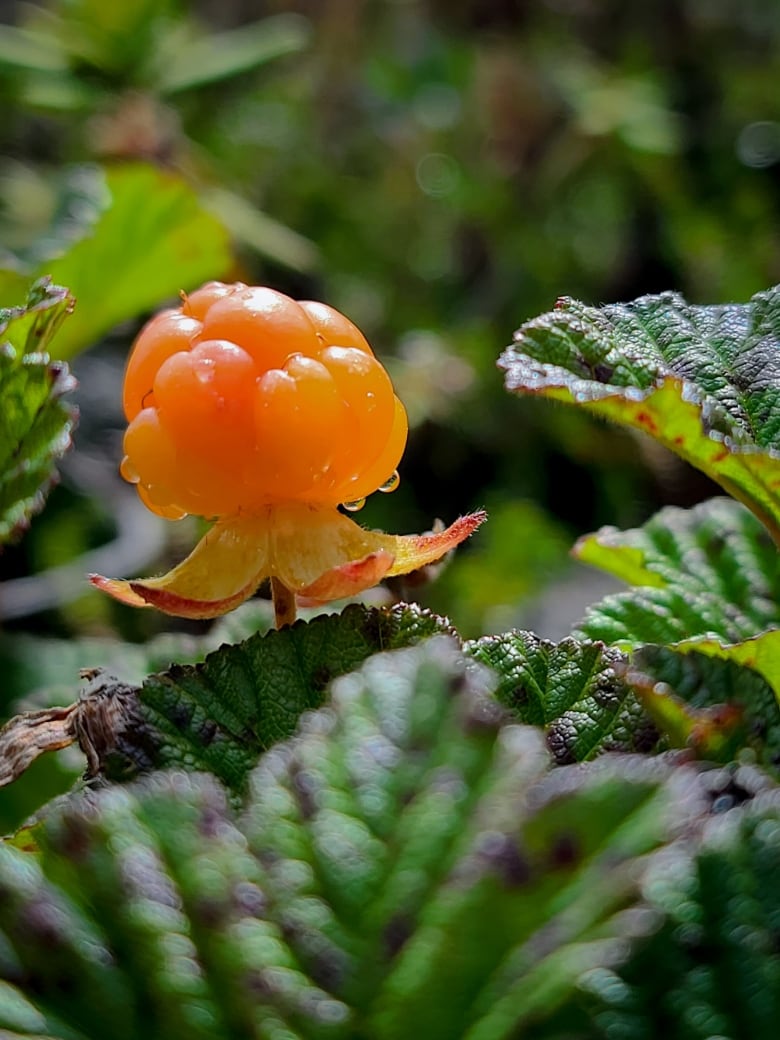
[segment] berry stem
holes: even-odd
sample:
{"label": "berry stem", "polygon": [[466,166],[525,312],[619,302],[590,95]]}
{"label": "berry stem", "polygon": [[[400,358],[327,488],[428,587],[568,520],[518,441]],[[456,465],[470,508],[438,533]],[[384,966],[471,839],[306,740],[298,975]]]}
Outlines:
{"label": "berry stem", "polygon": [[292,624],[296,619],[296,607],[295,594],[282,582],[277,577],[271,576],[271,592],[275,618],[275,627],[279,629]]}

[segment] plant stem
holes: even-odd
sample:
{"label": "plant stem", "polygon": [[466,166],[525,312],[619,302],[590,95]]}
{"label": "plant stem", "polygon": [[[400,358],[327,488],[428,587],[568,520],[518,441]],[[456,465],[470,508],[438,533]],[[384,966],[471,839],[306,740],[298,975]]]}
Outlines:
{"label": "plant stem", "polygon": [[293,623],[296,618],[296,607],[295,594],[285,584],[275,577],[271,577],[271,591],[275,617],[275,627],[279,629]]}

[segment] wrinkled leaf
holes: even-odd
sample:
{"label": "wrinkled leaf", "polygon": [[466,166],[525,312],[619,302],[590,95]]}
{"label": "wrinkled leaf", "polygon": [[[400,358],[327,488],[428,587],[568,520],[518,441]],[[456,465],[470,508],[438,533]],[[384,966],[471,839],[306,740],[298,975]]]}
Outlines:
{"label": "wrinkled leaf", "polygon": [[676,293],[642,297],[630,303],[594,308],[568,298],[560,299],[555,310],[522,325],[500,362],[510,392],[538,394],[578,405],[599,416],[642,430],[709,475],[731,494],[746,504],[765,523],[777,543],[780,537],[780,286],[754,296],[748,305],[691,306]]}
{"label": "wrinkled leaf", "polygon": [[[703,652],[699,643],[681,649],[678,643],[674,647],[644,646],[632,655],[628,679],[660,729],[667,734],[675,746],[691,747],[703,758],[722,761],[737,757],[743,748],[749,748],[752,757],[765,768],[775,771],[780,768],[780,705],[773,689],[757,669],[740,664],[739,654],[730,657],[727,648],[719,655]],[[750,640],[736,647],[747,647],[754,641]]]}
{"label": "wrinkled leaf", "polygon": [[62,403],[61,398],[76,385],[64,364],[51,364],[44,351],[74,302],[67,290],[43,280],[32,286],[26,305],[0,309],[0,497],[0,545],[9,540],[28,524],[30,517],[42,507],[47,492],[54,478],[56,460],[70,447],[75,412]]}
{"label": "wrinkled leaf", "polygon": [[695,637],[675,644],[675,649],[681,653],[693,652],[726,661],[731,661],[754,671],[761,675],[772,688],[776,702],[780,705],[780,630],[774,629],[735,644],[723,644],[720,640],[704,637]]}
{"label": "wrinkled leaf", "polygon": [[112,201],[94,225],[94,229],[61,256],[41,264],[43,270],[70,287],[79,305],[74,316],[57,340],[57,357],[66,358],[93,344],[115,325],[152,309],[168,298],[175,298],[181,289],[191,290],[202,282],[223,275],[231,265],[227,236],[220,223],[202,208],[194,191],[179,177],[144,164],[129,164],[105,170],[105,182]]}
{"label": "wrinkled leaf", "polygon": [[575,551],[579,558],[638,585],[626,591],[609,596],[587,611],[578,634],[639,649],[631,665],[636,675],[629,676],[649,714],[675,745],[695,747],[701,756],[726,761],[744,746],[751,746],[761,761],[775,769],[780,761],[780,662],[777,602],[780,595],[780,562],[776,548],[758,520],[738,503],[719,497],[689,510],[664,508],[640,528],[624,532],[609,527],[580,540]]}
{"label": "wrinkled leaf", "polygon": [[[208,654],[202,664],[176,665],[147,679],[140,688],[117,680],[100,668],[87,670],[77,704],[67,708],[69,740],[59,746],[78,743],[87,756],[90,776],[104,770],[113,778],[125,779],[137,772],[169,765],[212,772],[236,793],[243,789],[247,775],[264,749],[292,734],[303,711],[321,706],[332,679],[359,666],[365,659],[378,651],[408,646],[434,634],[451,631],[448,621],[408,604],[383,610],[351,605],[340,614],[325,614],[278,631],[258,633],[237,644],[222,646]],[[31,727],[27,743],[19,744],[20,720],[16,717],[5,726],[17,762],[37,743],[38,729]],[[179,641],[166,640],[152,646],[153,653],[162,655]],[[188,652],[196,657],[203,653],[208,643],[190,642]],[[120,647],[118,660],[132,669],[133,656],[123,658]],[[39,732],[47,750],[50,743],[44,731]],[[217,627],[215,637],[224,629]]]}
{"label": "wrinkled leaf", "polygon": [[477,660],[493,668],[498,674],[497,697],[520,721],[544,727],[548,747],[558,764],[587,760],[606,751],[648,751],[656,744],[659,735],[637,700],[631,687],[622,676],[625,671],[626,657],[619,650],[596,643],[568,638],[556,644],[528,632],[516,631],[498,636],[489,636],[467,644],[467,652]]}
{"label": "wrinkled leaf", "polygon": [[234,1037],[359,1037],[493,1040],[530,1035],[573,994],[583,973],[624,960],[656,919],[627,912],[637,901],[645,856],[682,834],[688,843],[711,805],[694,769],[623,756],[597,767],[572,767],[549,774],[543,744],[536,730],[504,726],[483,679],[447,641],[436,640],[412,650],[373,657],[361,671],[336,682],[331,707],[306,715],[298,736],[269,752],[254,773],[245,812],[236,820],[213,778],[176,773],[156,775],[135,786],[97,790],[64,803],[49,815],[41,830],[39,855],[0,845],[0,974],[24,992],[41,1014],[90,1040],[104,1038],[107,1021],[117,1040],[219,1040]]}
{"label": "wrinkled leaf", "polygon": [[[171,667],[168,671],[149,677],[139,691],[139,729],[129,726],[122,750],[132,767],[143,769],[173,765],[210,771],[233,790],[240,790],[262,751],[293,733],[303,712],[322,705],[328,685],[336,677],[354,669],[379,650],[404,646],[446,629],[446,623],[434,615],[405,605],[389,610],[370,610],[353,604],[340,614],[325,615],[281,630],[254,636],[236,645],[224,646],[208,655],[202,664]],[[123,761],[111,767],[123,773],[128,764]]]}
{"label": "wrinkled leaf", "polygon": [[718,497],[687,511],[667,506],[640,528],[622,532],[610,527],[579,541],[575,551],[578,558],[640,585],[607,597],[589,610],[579,626],[580,636],[632,646],[648,643],[673,643],[705,634],[725,643],[738,643],[780,622],[777,605],[780,600],[780,555],[756,518],[736,502]]}
{"label": "wrinkled leaf", "polygon": [[629,1037],[633,1040],[710,1040],[715,1037],[750,1037],[754,1040],[774,1040],[780,1013],[780,959],[777,942],[780,889],[777,867],[780,858],[780,802],[776,788],[753,799],[754,785],[741,769],[735,773],[719,770],[712,777],[715,817],[706,824],[702,840],[693,857],[685,846],[673,846],[653,863],[642,885],[649,913],[657,914],[664,922],[647,941],[639,943],[623,966],[606,966],[582,975],[576,1002],[588,1023],[589,1038]]}

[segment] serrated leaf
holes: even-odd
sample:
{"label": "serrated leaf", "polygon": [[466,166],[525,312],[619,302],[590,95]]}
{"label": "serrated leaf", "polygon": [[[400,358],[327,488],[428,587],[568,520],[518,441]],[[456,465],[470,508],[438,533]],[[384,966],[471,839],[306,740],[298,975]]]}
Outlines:
{"label": "serrated leaf", "polygon": [[26,354],[37,354],[46,351],[52,338],[66,317],[72,314],[75,303],[71,291],[63,286],[54,284],[50,276],[43,276],[29,286],[24,304],[0,308],[0,341],[4,346],[12,348],[14,355],[20,357]]}
{"label": "serrated leaf", "polygon": [[240,791],[262,751],[293,733],[302,712],[321,706],[329,683],[336,677],[354,669],[376,651],[406,646],[450,627],[445,620],[407,604],[388,610],[371,610],[352,604],[340,614],[321,615],[310,622],[300,621],[290,627],[253,636],[237,645],[226,645],[208,655],[203,663],[190,666],[175,665],[165,672],[149,677],[138,692],[138,729],[134,736],[132,723],[123,739],[121,760],[111,766],[123,774],[127,767],[144,769],[177,765],[211,772],[233,790]]}
{"label": "serrated leaf", "polygon": [[588,610],[576,633],[583,637],[631,646],[647,643],[666,644],[704,635],[712,636],[724,643],[738,643],[780,622],[776,604],[780,601],[780,556],[760,523],[738,503],[719,497],[687,510],[667,506],[640,528],[624,532],[609,527],[580,541],[574,551],[581,560],[642,582],[642,586],[609,596]]}
{"label": "serrated leaf", "polygon": [[[727,761],[738,756],[742,748],[749,748],[754,759],[766,768],[776,772],[780,766],[780,706],[774,691],[758,669],[740,662],[738,653],[729,657],[728,648],[721,654],[704,652],[693,642],[689,647],[644,646],[632,655],[630,670],[627,677],[661,730],[668,734],[675,746],[692,747],[701,757],[716,761]],[[736,646],[748,646],[751,641]]]}
{"label": "serrated leaf", "polygon": [[78,303],[76,313],[57,341],[57,357],[68,358],[92,344],[117,324],[152,309],[168,298],[175,298],[181,289],[192,289],[205,280],[223,275],[231,264],[227,234],[219,222],[202,208],[195,193],[182,178],[147,165],[130,164],[107,169],[103,176],[112,201],[89,233],[64,254],[41,265],[43,270],[70,287]]}
{"label": "serrated leaf", "polygon": [[773,690],[776,701],[780,705],[780,630],[774,629],[735,644],[724,644],[719,640],[706,637],[696,637],[676,643],[675,650],[685,654],[693,652],[722,660],[734,662],[756,672],[763,677]]}
{"label": "serrated leaf", "polygon": [[237,821],[213,778],[175,773],[150,777],[144,783],[89,792],[53,810],[43,826],[38,857],[0,845],[0,972],[39,1008],[90,1040],[104,1038],[107,1021],[118,1040],[227,1040],[234,1037],[337,1038],[484,1040],[529,1036],[570,997],[584,971],[625,959],[648,924],[625,911],[636,904],[647,855],[682,834],[689,843],[710,803],[694,769],[625,756],[549,774],[541,737],[535,729],[502,726],[501,714],[478,673],[447,640],[432,640],[412,650],[375,656],[358,672],[335,683],[331,707],[307,715],[298,736],[267,754],[253,776],[248,804]]}
{"label": "serrated leaf", "polygon": [[196,663],[225,643],[236,643],[269,629],[273,623],[273,607],[268,600],[253,599],[222,618],[202,636],[167,631],[142,644],[125,642],[117,638],[90,636],[69,639],[23,633],[0,633],[0,673],[4,677],[0,695],[0,718],[24,699],[26,708],[50,706],[72,698],[80,671],[85,668],[104,670],[125,683],[140,686],[150,673],[164,671],[174,663]]}
{"label": "serrated leaf", "polygon": [[780,286],[754,296],[748,305],[692,306],[676,293],[642,297],[630,303],[594,308],[568,298],[560,299],[555,310],[523,325],[498,364],[506,371],[506,387],[513,392],[537,394],[580,406],[595,414],[646,432],[720,483],[727,492],[746,504],[770,530],[775,541],[780,543],[780,371],[777,360],[780,344]]}
{"label": "serrated leaf", "polygon": [[627,661],[625,654],[604,644],[567,638],[557,644],[528,632],[516,631],[498,636],[489,636],[466,644],[466,652],[498,674],[497,697],[520,721],[544,727],[549,750],[558,764],[587,760],[606,751],[648,751],[657,743],[658,733],[638,702],[631,687],[623,677]]}
{"label": "serrated leaf", "polygon": [[40,509],[54,477],[54,463],[70,446],[71,432],[75,422],[75,411],[62,403],[61,398],[76,385],[63,363],[51,364],[47,354],[41,352],[48,344],[63,319],[71,310],[73,301],[67,290],[51,284],[49,280],[41,280],[31,287],[26,305],[0,309],[0,457],[0,545],[8,541],[27,525],[31,516]]}
{"label": "serrated leaf", "polygon": [[640,528],[622,533],[610,527],[580,540],[575,551],[579,558],[620,576],[641,583],[639,587],[609,596],[588,610],[578,633],[640,650],[632,666],[637,673],[648,672],[650,678],[644,682],[639,674],[628,677],[656,724],[679,746],[695,746],[703,757],[730,759],[742,746],[752,746],[762,762],[776,769],[780,750],[780,664],[777,602],[780,595],[780,558],[764,527],[743,506],[728,499],[713,499],[690,510],[666,507]]}
{"label": "serrated leaf", "polygon": [[660,1035],[673,1040],[705,1040],[717,1036],[771,1040],[776,1036],[780,1007],[780,959],[777,942],[780,899],[777,864],[780,859],[780,804],[777,789],[766,791],[740,809],[724,810],[751,796],[741,782],[741,774],[721,772],[722,793],[714,805],[721,813],[706,825],[701,844],[691,857],[689,848],[673,847],[652,865],[643,886],[649,910],[663,915],[664,923],[647,942],[639,944],[626,964],[583,982],[580,999],[587,1007],[593,1037],[625,1036],[637,1040],[653,1040]]}
{"label": "serrated leaf", "polygon": [[[302,712],[322,705],[328,684],[378,651],[408,646],[432,635],[452,631],[447,620],[405,603],[391,609],[368,609],[354,603],[340,614],[320,615],[279,631],[259,632],[238,644],[221,646],[196,665],[175,665],[148,678],[140,688],[118,680],[100,668],[86,668],[78,702],[66,708],[52,708],[12,718],[0,732],[0,785],[15,782],[36,758],[44,753],[78,742],[87,758],[89,776],[102,772],[122,781],[137,773],[168,765],[213,772],[234,792],[242,792],[248,773],[264,750],[293,733]],[[166,647],[179,645],[169,639],[147,648],[146,660],[167,653]],[[112,651],[127,668],[139,663],[115,645]],[[208,647],[191,640],[187,651],[197,659]],[[59,783],[62,775],[42,767],[41,775]],[[26,805],[24,791],[5,808],[13,815],[15,802]],[[103,655],[107,647],[96,644]]]}

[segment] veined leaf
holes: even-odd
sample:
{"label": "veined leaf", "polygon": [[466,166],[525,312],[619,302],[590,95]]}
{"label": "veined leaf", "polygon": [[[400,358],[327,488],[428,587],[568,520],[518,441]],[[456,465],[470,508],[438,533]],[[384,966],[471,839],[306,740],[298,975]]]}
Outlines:
{"label": "veined leaf", "polygon": [[62,286],[53,284],[50,277],[44,276],[30,286],[25,304],[15,306],[0,307],[0,342],[7,348],[11,348],[15,357],[44,352],[65,318],[73,312],[75,301],[70,290]]}
{"label": "veined leaf", "polygon": [[722,654],[707,653],[694,644],[689,647],[644,646],[633,654],[627,677],[648,712],[676,746],[695,748],[700,757],[715,761],[728,761],[737,757],[743,748],[749,748],[752,758],[775,774],[780,768],[780,708],[774,689],[756,667],[739,660],[739,653],[729,657],[729,650],[748,646],[752,640],[732,648],[726,647]]}
{"label": "veined leaf", "polygon": [[636,698],[632,688],[624,679],[627,658],[621,651],[597,643],[568,638],[556,644],[528,632],[515,631],[499,636],[489,636],[466,644],[466,653],[495,670],[498,676],[497,697],[520,721],[544,727],[548,747],[558,764],[587,760],[607,751],[648,751],[657,743],[658,733]]}
{"label": "veined leaf", "polygon": [[776,700],[780,705],[780,630],[774,629],[735,644],[723,644],[721,641],[704,636],[691,638],[675,644],[675,649],[681,653],[694,652],[722,660],[729,660],[759,673],[773,689]]}
{"label": "veined leaf", "polygon": [[[384,610],[351,605],[340,614],[322,615],[279,631],[258,633],[238,644],[221,646],[196,665],[175,665],[148,678],[140,688],[117,680],[97,667],[83,673],[87,681],[76,704],[11,718],[0,735],[0,783],[12,783],[40,754],[78,742],[87,755],[90,776],[102,772],[119,779],[169,765],[212,772],[235,793],[242,793],[248,773],[264,750],[293,733],[303,712],[322,705],[330,681],[362,664],[366,658],[382,650],[408,646],[434,634],[452,631],[447,620],[407,604]],[[154,654],[166,654],[165,643],[151,648]],[[195,644],[188,649],[195,656],[202,652]]]}
{"label": "veined leaf", "polygon": [[574,553],[582,560],[641,584],[635,588],[609,596],[588,611],[578,630],[581,636],[629,646],[673,643],[705,635],[726,644],[738,643],[780,623],[780,556],[758,520],[738,503],[718,497],[688,511],[668,506],[641,527],[623,533],[609,527],[579,541]]}
{"label": "veined leaf", "polygon": [[564,297],[553,311],[523,325],[498,364],[506,371],[506,387],[513,392],[538,394],[579,406],[605,418],[642,430],[712,477],[730,494],[746,504],[769,529],[776,543],[780,541],[780,286],[754,296],[748,305],[692,306],[676,293],[642,297],[631,303],[594,308]]}
{"label": "veined leaf", "polygon": [[61,397],[76,385],[62,363],[52,364],[44,351],[63,319],[72,309],[73,301],[68,291],[44,279],[32,285],[26,305],[0,309],[0,492],[0,545],[9,540],[28,524],[30,517],[40,509],[54,477],[54,463],[70,446],[70,436],[75,420],[75,411],[62,404]]}
{"label": "veined leaf", "polygon": [[579,627],[579,634],[639,650],[631,664],[637,675],[629,678],[656,724],[678,745],[696,745],[703,757],[730,758],[740,746],[751,746],[764,764],[776,769],[780,763],[780,635],[777,603],[780,599],[780,556],[759,520],[738,503],[728,499],[713,499],[690,510],[664,508],[642,527],[622,533],[610,527],[580,540],[575,551],[579,558],[640,585],[608,597],[589,609]]}
{"label": "veined leaf", "polygon": [[638,943],[625,964],[603,968],[582,976],[577,1001],[588,1023],[587,1035],[595,1038],[630,1037],[634,1040],[653,1040],[660,1036],[674,1040],[709,1040],[715,1036],[750,1037],[756,1040],[771,1040],[776,1034],[780,1008],[780,959],[777,952],[777,927],[780,898],[777,865],[780,854],[780,804],[776,787],[755,797],[742,769],[734,773],[719,769],[713,778],[714,808],[718,814],[706,824],[701,842],[694,850],[674,845],[652,864],[642,886],[649,913],[660,914],[663,923],[647,941]]}
{"label": "veined leaf", "polygon": [[649,856],[683,834],[687,848],[711,804],[694,768],[623,756],[593,766],[549,771],[539,732],[523,727],[506,727],[480,673],[446,640],[433,640],[411,650],[375,656],[362,669],[336,682],[331,707],[307,715],[297,736],[268,753],[253,774],[246,810],[237,820],[213,778],[175,773],[151,776],[138,785],[92,791],[56,807],[42,826],[39,855],[0,845],[0,974],[53,1023],[63,1023],[54,1036],[103,1040],[108,1022],[117,1040],[227,1040],[234,1037],[340,1038],[489,1040],[538,1035],[537,1028],[575,995],[583,974],[623,962],[659,916],[633,913]]}

